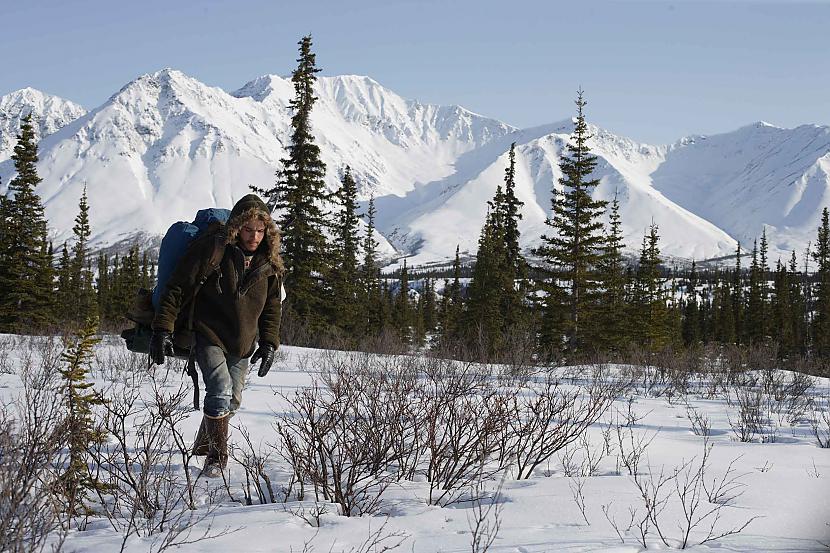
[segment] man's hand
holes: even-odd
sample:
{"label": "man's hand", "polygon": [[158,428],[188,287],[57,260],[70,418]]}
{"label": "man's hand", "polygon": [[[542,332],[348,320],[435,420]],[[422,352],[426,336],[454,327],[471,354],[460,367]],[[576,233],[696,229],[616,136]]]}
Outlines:
{"label": "man's hand", "polygon": [[149,347],[149,354],[153,363],[157,365],[162,365],[165,361],[165,356],[173,356],[174,354],[172,339],[171,334],[165,331],[154,331],[151,337]]}
{"label": "man's hand", "polygon": [[252,365],[257,363],[259,360],[263,360],[257,373],[259,377],[264,377],[270,369],[273,363],[275,356],[275,350],[274,346],[266,342],[261,342],[258,348],[252,356],[250,361]]}

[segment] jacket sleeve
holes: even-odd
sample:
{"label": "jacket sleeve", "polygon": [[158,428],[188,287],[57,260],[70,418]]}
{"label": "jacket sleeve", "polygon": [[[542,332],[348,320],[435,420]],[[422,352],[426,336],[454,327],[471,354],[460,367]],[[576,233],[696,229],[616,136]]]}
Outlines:
{"label": "jacket sleeve", "polygon": [[282,280],[281,276],[275,276],[269,284],[268,292],[265,305],[258,322],[259,329],[260,341],[269,343],[278,349],[280,343],[279,339],[281,312],[281,299]]}
{"label": "jacket sleeve", "polygon": [[196,285],[198,276],[201,272],[204,254],[201,247],[188,248],[178,262],[161,295],[159,306],[152,324],[152,330],[158,330],[173,333],[175,322],[182,307],[192,295]]}

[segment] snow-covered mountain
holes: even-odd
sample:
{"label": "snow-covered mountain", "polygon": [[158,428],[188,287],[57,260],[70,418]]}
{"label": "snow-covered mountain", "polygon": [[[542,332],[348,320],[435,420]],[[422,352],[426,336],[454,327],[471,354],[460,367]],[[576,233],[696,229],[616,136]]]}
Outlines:
{"label": "snow-covered mountain", "polygon": [[[822,209],[830,204],[830,126],[804,125],[794,129],[784,129],[760,122],[729,133],[714,136],[689,138],[672,147],[664,162],[651,175],[656,188],[672,201],[716,225],[741,242],[743,248],[751,250],[753,242],[766,226],[771,253],[785,256],[794,249],[801,253],[810,240],[814,241]],[[773,263],[778,255],[771,255]]]}
{"label": "snow-covered mountain", "polygon": [[[88,190],[95,245],[101,247],[163,232],[172,221],[190,219],[198,208],[215,205],[229,206],[252,186],[270,187],[288,141],[292,82],[274,75],[261,76],[232,93],[206,85],[178,71],[167,69],[135,79],[95,110],[78,117],[41,141],[39,171],[45,182],[39,187],[57,243],[69,238],[83,186]],[[362,198],[377,197],[379,231],[414,265],[451,258],[457,245],[473,254],[488,201],[503,178],[510,143],[517,143],[517,193],[524,204],[521,228],[525,248],[538,243],[550,205],[551,188],[559,181],[558,162],[573,128],[570,121],[521,130],[455,106],[428,105],[403,98],[366,76],[337,76],[318,79],[312,123],[328,169],[327,184],[336,189],[342,169],[349,164],[357,180]],[[591,149],[598,156],[599,198],[619,197],[627,246],[637,249],[651,220],[660,226],[662,252],[674,256],[701,259],[733,253],[738,239],[747,244],[766,224],[774,261],[776,252],[803,247],[814,234],[821,208],[830,201],[830,128],[814,126],[785,129],[756,124],[725,135],[686,138],[670,146],[649,146],[592,127]],[[0,176],[5,184],[14,171],[10,160],[0,164]]]}
{"label": "snow-covered mountain", "polygon": [[32,88],[24,88],[0,97],[0,161],[8,159],[12,154],[22,118],[31,113],[36,124],[35,132],[38,139],[53,133],[87,112],[83,107],[68,100],[41,92]]}

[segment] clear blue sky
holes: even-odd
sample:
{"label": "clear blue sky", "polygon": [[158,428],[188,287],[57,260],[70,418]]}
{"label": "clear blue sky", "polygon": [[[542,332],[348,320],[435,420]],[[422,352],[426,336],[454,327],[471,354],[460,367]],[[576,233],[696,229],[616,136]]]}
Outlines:
{"label": "clear blue sky", "polygon": [[373,0],[369,1],[185,0],[4,0],[0,5],[0,47],[4,61],[0,74],[0,95],[28,85],[94,108],[136,76],[170,66],[211,85],[233,90],[263,73],[289,74],[295,65],[297,39],[312,32],[322,75],[367,74],[403,96],[433,103],[456,104],[520,127],[539,125],[572,116],[574,94],[579,85],[586,91],[588,119],[612,131],[644,142],[665,143],[691,133],[712,134],[760,120],[789,127],[805,123],[830,124],[830,1],[760,1],[720,2],[695,0],[630,2],[556,1],[533,0],[423,1]]}

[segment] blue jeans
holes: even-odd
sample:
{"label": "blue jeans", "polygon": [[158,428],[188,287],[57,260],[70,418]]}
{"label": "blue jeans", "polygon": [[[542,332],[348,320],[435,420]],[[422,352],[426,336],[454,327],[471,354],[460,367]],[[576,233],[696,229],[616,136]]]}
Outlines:
{"label": "blue jeans", "polygon": [[196,334],[195,357],[201,371],[206,391],[203,411],[205,415],[215,418],[222,417],[237,410],[241,403],[242,392],[249,367],[249,358],[241,358],[226,354],[221,348],[210,343],[199,334]]}

